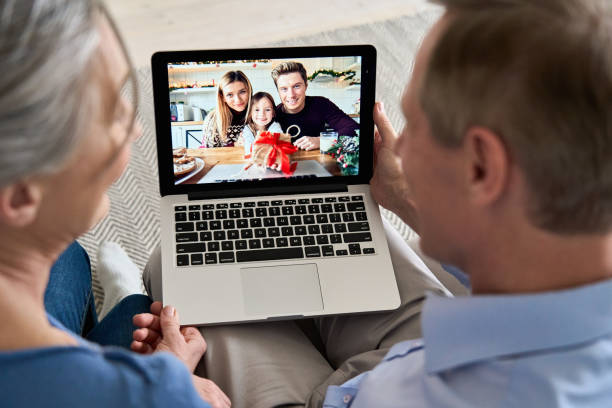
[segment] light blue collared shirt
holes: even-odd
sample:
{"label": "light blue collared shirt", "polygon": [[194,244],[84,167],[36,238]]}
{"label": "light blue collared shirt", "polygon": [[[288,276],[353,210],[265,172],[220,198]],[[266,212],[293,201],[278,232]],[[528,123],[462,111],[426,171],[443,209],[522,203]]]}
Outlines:
{"label": "light blue collared shirt", "polygon": [[573,407],[612,408],[612,279],[602,282],[568,290],[536,294],[499,296],[475,296],[447,298],[429,294],[425,303],[422,318],[424,339],[402,342],[395,345],[378,366],[338,387],[329,387],[323,407],[520,407]]}

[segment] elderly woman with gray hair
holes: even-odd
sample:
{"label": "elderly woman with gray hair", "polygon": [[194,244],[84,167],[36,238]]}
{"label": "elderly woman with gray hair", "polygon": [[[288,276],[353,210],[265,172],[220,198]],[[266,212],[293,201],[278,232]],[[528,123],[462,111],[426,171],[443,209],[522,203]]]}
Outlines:
{"label": "elderly woman with gray hair", "polygon": [[[105,216],[110,205],[105,191],[123,172],[129,159],[130,145],[141,134],[135,113],[136,80],[122,42],[103,6],[97,0],[0,0],[0,107],[0,280],[0,391],[3,406],[89,406],[227,407],[231,402],[213,382],[191,374],[207,347],[197,329],[180,327],[177,314],[172,307],[150,302],[144,295],[134,295],[124,299],[101,322],[97,322],[91,291],[91,277],[87,253],[73,241]],[[147,355],[140,355],[123,348],[106,345],[124,345]],[[132,315],[134,324],[141,328],[133,332]]]}

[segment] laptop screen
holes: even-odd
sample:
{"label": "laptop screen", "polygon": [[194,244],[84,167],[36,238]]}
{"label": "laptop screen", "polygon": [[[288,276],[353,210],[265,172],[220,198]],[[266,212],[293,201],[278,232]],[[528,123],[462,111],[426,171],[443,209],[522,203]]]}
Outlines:
{"label": "laptop screen", "polygon": [[171,140],[171,147],[165,154],[171,155],[174,167],[174,185],[229,183],[283,178],[310,179],[359,175],[362,56],[326,56],[319,57],[172,61],[167,63]]}

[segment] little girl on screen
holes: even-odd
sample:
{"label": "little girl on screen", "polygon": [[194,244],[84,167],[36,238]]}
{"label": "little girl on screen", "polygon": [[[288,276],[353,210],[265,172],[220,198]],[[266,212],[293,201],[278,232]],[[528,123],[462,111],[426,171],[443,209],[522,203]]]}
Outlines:
{"label": "little girl on screen", "polygon": [[247,116],[247,121],[242,134],[244,142],[244,146],[245,158],[249,158],[251,154],[251,148],[255,140],[255,136],[260,131],[269,131],[273,133],[282,133],[282,129],[280,125],[274,121],[275,113],[274,99],[268,92],[257,92],[252,97],[250,110]]}

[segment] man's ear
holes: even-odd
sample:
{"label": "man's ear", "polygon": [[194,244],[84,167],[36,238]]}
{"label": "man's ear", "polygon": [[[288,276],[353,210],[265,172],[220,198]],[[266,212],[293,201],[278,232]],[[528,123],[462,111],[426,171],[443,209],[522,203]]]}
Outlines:
{"label": "man's ear", "polygon": [[467,156],[469,192],[473,202],[481,204],[489,204],[495,202],[504,193],[508,183],[510,174],[510,155],[508,149],[499,135],[487,128],[481,127],[470,127],[466,133],[463,146]]}
{"label": "man's ear", "polygon": [[20,181],[0,189],[0,222],[13,227],[23,227],[33,222],[37,215],[42,201],[42,189],[40,185],[34,182],[28,181]]}

